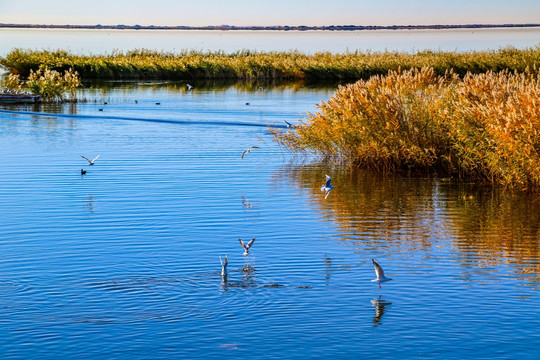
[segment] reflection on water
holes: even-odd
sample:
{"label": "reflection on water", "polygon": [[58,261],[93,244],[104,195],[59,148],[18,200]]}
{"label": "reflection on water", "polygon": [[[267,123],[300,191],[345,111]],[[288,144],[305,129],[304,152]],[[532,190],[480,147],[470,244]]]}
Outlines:
{"label": "reflection on water", "polygon": [[[0,339],[3,359],[45,358],[141,359],[200,358],[210,359],[343,358],[415,358],[421,353],[430,358],[511,358],[516,352],[532,358],[537,353],[539,318],[538,200],[534,196],[457,184],[446,179],[376,176],[319,163],[290,164],[265,127],[270,123],[292,122],[332,93],[324,89],[273,89],[246,91],[227,86],[224,90],[157,87],[143,86],[129,90],[114,86],[83,103],[59,107],[50,111],[78,112],[76,117],[0,112],[0,208],[2,212],[0,234],[0,327],[10,330]],[[372,259],[380,259],[387,275],[395,280],[380,288],[374,282]],[[325,200],[320,188],[327,174],[332,176],[334,189]],[[258,239],[245,257],[237,238]],[[102,154],[95,166],[87,167],[80,154]],[[228,254],[228,276],[221,277],[219,257]],[[242,151],[257,142],[261,148],[241,161]],[[173,119],[169,122],[134,121],[130,119]],[[238,126],[238,121],[258,126]],[[80,176],[82,165],[89,173]]]}
{"label": "reflection on water", "polygon": [[[448,179],[389,176],[375,176],[366,172],[335,168],[330,170],[327,165],[289,165],[281,174],[291,179],[297,186],[309,191],[313,206],[320,210],[322,217],[335,223],[339,228],[340,236],[344,245],[358,247],[358,251],[372,247],[391,249],[395,252],[422,251],[430,252],[443,246],[449,246],[456,251],[459,263],[464,267],[488,268],[502,263],[511,264],[514,271],[523,275],[522,279],[539,287],[540,270],[540,199],[536,194],[512,191],[469,184],[458,184]],[[324,179],[324,173],[332,173],[334,189],[326,200],[319,188]]]}
{"label": "reflection on water", "polygon": [[88,199],[83,201],[84,205],[87,209],[89,212],[93,214],[95,210],[96,202],[94,196],[89,194],[88,197]]}
{"label": "reflection on water", "polygon": [[378,327],[376,326],[382,325],[382,318],[385,313],[386,309],[386,307],[389,307],[392,303],[387,301],[383,299],[382,300],[380,295],[377,299],[373,299],[372,298],[371,303],[374,309],[375,313],[373,317],[373,327]]}
{"label": "reflection on water", "polygon": [[[461,262],[465,265],[472,262],[478,265],[487,267],[496,265],[502,262],[514,263],[517,272],[540,280],[540,199],[537,194],[518,193],[506,192],[501,190],[485,191],[474,191],[463,187],[459,187],[450,193],[454,200],[447,205],[452,207],[452,214],[451,223],[457,234],[455,244],[456,248],[462,250],[463,256]],[[478,254],[479,260],[473,260],[467,255],[471,248]]]}
{"label": "reflection on water", "polygon": [[332,264],[332,260],[325,252],[324,257],[324,263],[325,265],[324,269],[324,273],[325,285],[328,286],[330,285],[331,276]]}
{"label": "reflection on water", "polygon": [[234,31],[192,30],[188,31],[162,30],[149,30],[43,29],[0,29],[0,56],[4,56],[13,48],[33,48],[64,49],[83,54],[91,53],[96,54],[110,53],[116,50],[128,51],[141,48],[177,52],[184,49],[190,50],[236,52],[245,50],[270,51],[283,51],[296,50],[307,53],[324,52],[348,52],[357,50],[366,51],[413,51],[425,49],[451,51],[461,51],[495,49],[511,45],[518,48],[534,46],[538,43],[539,33],[538,28],[526,28],[456,29],[422,30],[308,31]]}

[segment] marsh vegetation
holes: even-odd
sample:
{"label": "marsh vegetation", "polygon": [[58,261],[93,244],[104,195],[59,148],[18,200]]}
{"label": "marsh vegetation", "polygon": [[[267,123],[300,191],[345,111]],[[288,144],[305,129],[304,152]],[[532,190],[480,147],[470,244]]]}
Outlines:
{"label": "marsh vegetation", "polygon": [[540,74],[537,70],[520,73],[507,71],[476,74],[467,73],[463,78],[451,70],[440,76],[433,68],[427,67],[419,70],[391,71],[387,75],[378,76],[340,87],[332,97],[318,106],[318,111],[308,114],[296,128],[287,132],[274,131],[277,141],[293,152],[299,153],[310,152],[353,166],[387,172],[407,170],[417,170],[442,173],[464,179],[469,179],[525,189],[536,188],[540,185]]}
{"label": "marsh vegetation", "polygon": [[318,112],[308,114],[294,131],[274,133],[278,142],[295,153],[312,152],[353,166],[387,172],[418,170],[524,189],[538,188],[540,184],[540,111],[540,47],[522,49],[506,48],[493,51],[450,52],[436,51],[421,51],[416,53],[388,52],[317,53],[309,55],[298,52],[269,52],[243,51],[231,53],[186,51],[175,53],[145,50],[119,51],[103,55],[78,55],[62,50],[55,51],[14,49],[0,60],[0,64],[9,71],[8,81],[14,87],[24,86],[46,98],[57,99],[74,98],[81,80],[134,79],[193,80],[199,81],[241,80],[252,87],[271,82],[300,81],[304,84],[317,81],[350,83],[339,87],[331,99],[320,104]]}
{"label": "marsh vegetation", "polygon": [[40,95],[45,102],[58,102],[69,101],[73,102],[77,101],[77,90],[81,85],[80,78],[77,72],[70,69],[61,72],[44,67],[41,67],[36,71],[31,70],[27,80],[22,80],[19,74],[10,74],[0,82],[1,87],[18,92],[27,91],[33,94]]}
{"label": "marsh vegetation", "polygon": [[281,52],[261,52],[244,50],[230,53],[222,52],[201,52],[195,51],[163,52],[141,49],[129,51],[115,51],[109,54],[95,55],[81,55],[62,50],[36,50],[14,49],[0,60],[0,64],[12,74],[19,74],[24,77],[29,76],[31,71],[36,71],[42,67],[61,72],[71,69],[79,73],[83,80],[98,79],[157,79],[180,80],[203,79],[276,80],[296,80],[317,81],[324,80],[349,82],[368,78],[374,75],[384,75],[390,71],[405,70],[414,68],[431,67],[436,74],[443,75],[448,69],[453,69],[454,73],[463,76],[467,73],[480,73],[506,70],[522,72],[529,67],[540,67],[540,47],[518,49],[510,47],[491,51],[450,52],[425,50],[414,53],[400,52],[362,52],[358,51],[338,54],[327,52],[320,52],[310,55],[295,51]]}

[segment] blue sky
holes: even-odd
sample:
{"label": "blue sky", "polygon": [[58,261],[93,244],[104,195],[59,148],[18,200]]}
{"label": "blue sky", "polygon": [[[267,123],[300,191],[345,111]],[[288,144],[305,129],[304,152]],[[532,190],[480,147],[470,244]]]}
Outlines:
{"label": "blue sky", "polygon": [[83,24],[170,25],[279,25],[370,25],[435,24],[504,23],[540,23],[540,0],[347,0],[209,0],[95,0],[86,2],[73,0],[21,0],[0,0],[0,23],[64,24]]}

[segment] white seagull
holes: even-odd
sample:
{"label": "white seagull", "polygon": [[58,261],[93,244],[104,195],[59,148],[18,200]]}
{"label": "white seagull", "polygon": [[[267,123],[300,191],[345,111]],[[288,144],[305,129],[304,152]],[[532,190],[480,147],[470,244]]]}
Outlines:
{"label": "white seagull", "polygon": [[97,156],[92,160],[89,159],[84,156],[80,155],[83,158],[90,164],[88,165],[94,165],[94,162],[101,156],[99,155]]}
{"label": "white seagull", "polygon": [[253,244],[255,240],[255,237],[249,241],[247,245],[245,244],[241,238],[239,238],[239,241],[241,245],[245,250],[246,251],[242,254],[245,256],[249,255],[249,250],[250,248]]}
{"label": "white seagull", "polygon": [[374,282],[378,282],[379,284],[379,288],[381,288],[381,283],[389,281],[394,279],[386,277],[382,268],[373,258],[372,260],[377,278],[373,280],[370,281]]}
{"label": "white seagull", "polygon": [[187,86],[187,90],[189,91],[192,90],[193,86],[190,84],[185,85]]}
{"label": "white seagull", "polygon": [[326,175],[326,182],[325,184],[321,186],[321,191],[325,191],[326,192],[325,196],[325,200],[329,194],[334,187],[334,186],[331,185],[331,180],[332,180],[330,176]]}
{"label": "white seagull", "polygon": [[226,254],[224,262],[219,256],[222,267],[221,276],[223,277],[227,276],[227,271],[228,259]]}
{"label": "white seagull", "polygon": [[242,153],[241,159],[243,159],[246,154],[250,152],[254,149],[256,148],[258,149],[261,147],[256,146],[252,146],[246,150]]}

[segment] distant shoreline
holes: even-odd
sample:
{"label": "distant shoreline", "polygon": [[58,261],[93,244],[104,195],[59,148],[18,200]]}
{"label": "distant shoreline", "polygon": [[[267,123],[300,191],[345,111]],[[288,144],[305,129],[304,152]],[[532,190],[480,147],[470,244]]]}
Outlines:
{"label": "distant shoreline", "polygon": [[350,31],[373,30],[434,30],[457,29],[474,29],[497,28],[511,28],[540,27],[540,23],[524,24],[473,24],[451,25],[401,25],[379,26],[349,25],[309,26],[236,26],[230,25],[208,26],[156,26],[152,25],[148,26],[138,25],[60,25],[30,24],[18,24],[0,23],[0,28],[29,28],[48,29],[84,29],[127,30],[219,30],[223,31],[236,30],[249,30],[258,31],[262,30],[269,31]]}

